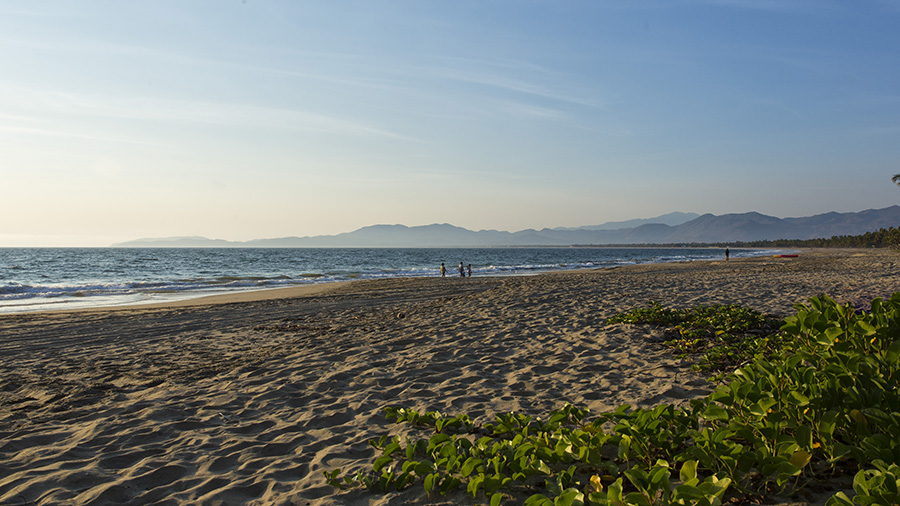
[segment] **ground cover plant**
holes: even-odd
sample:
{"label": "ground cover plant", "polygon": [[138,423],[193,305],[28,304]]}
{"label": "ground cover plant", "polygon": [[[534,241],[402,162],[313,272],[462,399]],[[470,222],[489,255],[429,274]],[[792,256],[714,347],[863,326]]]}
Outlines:
{"label": "ground cover plant", "polygon": [[[445,416],[436,412],[421,413],[402,408],[387,408],[388,419],[423,430],[422,439],[386,435],[369,443],[379,451],[371,470],[343,476],[339,469],[324,474],[335,487],[362,486],[381,492],[421,485],[429,494],[442,494],[460,488],[494,506],[523,497],[527,506],[717,504],[759,502],[771,494],[790,495],[808,488],[823,489],[843,481],[853,486],[854,495],[834,490],[827,506],[900,504],[900,292],[888,299],[873,299],[870,312],[858,312],[823,295],[797,307],[797,313],[785,319],[777,337],[756,339],[762,346],[749,362],[722,376],[720,385],[709,396],[692,401],[688,408],[662,404],[651,409],[632,409],[626,405],[613,412],[590,416],[587,411],[569,404],[550,414],[546,421],[512,413],[497,415],[493,423],[477,426],[467,415]],[[672,315],[656,304],[650,311],[667,318]],[[682,321],[675,318],[662,324],[676,326]]]}
{"label": "ground cover plant", "polygon": [[760,353],[771,353],[778,345],[780,336],[777,332],[781,321],[754,310],[736,305],[715,305],[681,309],[667,308],[658,302],[652,302],[650,306],[619,314],[609,319],[608,323],[648,324],[668,328],[664,344],[686,355],[691,354],[700,357],[694,369],[717,371],[732,369],[739,364]]}

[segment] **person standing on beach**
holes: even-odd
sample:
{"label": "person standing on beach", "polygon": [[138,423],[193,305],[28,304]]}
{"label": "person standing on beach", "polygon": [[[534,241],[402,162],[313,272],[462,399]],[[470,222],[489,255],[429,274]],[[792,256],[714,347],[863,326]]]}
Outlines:
{"label": "person standing on beach", "polygon": [[726,261],[730,260],[729,259],[730,252],[728,247],[726,247],[725,252]]}
{"label": "person standing on beach", "polygon": [[463,262],[460,262],[458,267],[459,273],[461,277],[465,277],[465,273],[464,266]]}
{"label": "person standing on beach", "polygon": [[440,270],[441,277],[446,277],[446,268],[444,263],[441,263]]}
{"label": "person standing on beach", "polygon": [[468,264],[467,269],[467,277],[471,277],[472,273],[472,268],[471,264]]}

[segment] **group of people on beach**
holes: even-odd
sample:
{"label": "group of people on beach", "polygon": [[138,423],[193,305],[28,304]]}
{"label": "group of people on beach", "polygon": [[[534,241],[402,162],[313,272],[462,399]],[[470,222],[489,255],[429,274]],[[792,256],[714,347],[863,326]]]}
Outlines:
{"label": "group of people on beach", "polygon": [[[460,262],[458,266],[458,270],[460,277],[471,277],[472,273],[472,268],[471,264],[464,266],[463,262]],[[441,277],[446,277],[447,269],[445,263],[441,263],[440,268],[440,273]],[[730,250],[727,246],[725,249],[725,257],[726,261],[729,260],[730,254]]]}
{"label": "group of people on beach", "polygon": [[[459,262],[458,270],[460,277],[471,277],[472,273],[472,267],[469,263],[468,266],[464,266],[463,262]],[[441,277],[446,277],[447,270],[444,263],[441,263],[440,270]]]}

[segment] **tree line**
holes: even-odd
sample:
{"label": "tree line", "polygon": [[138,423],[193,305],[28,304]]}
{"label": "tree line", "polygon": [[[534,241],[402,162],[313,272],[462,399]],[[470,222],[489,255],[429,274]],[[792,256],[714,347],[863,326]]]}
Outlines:
{"label": "tree line", "polygon": [[730,246],[739,247],[783,248],[788,247],[825,248],[900,248],[900,229],[893,227],[887,229],[882,228],[877,231],[870,232],[860,235],[852,236],[848,235],[834,236],[830,238],[806,239],[807,240],[793,239],[764,240],[733,243]]}

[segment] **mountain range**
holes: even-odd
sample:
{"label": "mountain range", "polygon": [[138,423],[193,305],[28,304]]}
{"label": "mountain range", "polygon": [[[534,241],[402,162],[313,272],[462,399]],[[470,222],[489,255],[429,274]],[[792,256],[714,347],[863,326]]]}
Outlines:
{"label": "mountain range", "polygon": [[654,218],[607,223],[576,228],[530,229],[514,232],[491,230],[474,231],[448,224],[435,224],[422,226],[388,225],[373,225],[337,235],[259,239],[241,242],[199,237],[177,237],[134,240],[113,245],[117,247],[480,247],[645,244],[722,243],[785,239],[811,239],[845,235],[856,235],[900,225],[900,205],[887,208],[850,213],[833,212],[800,218],[779,218],[754,212],[721,215],[686,213],[672,213]]}

